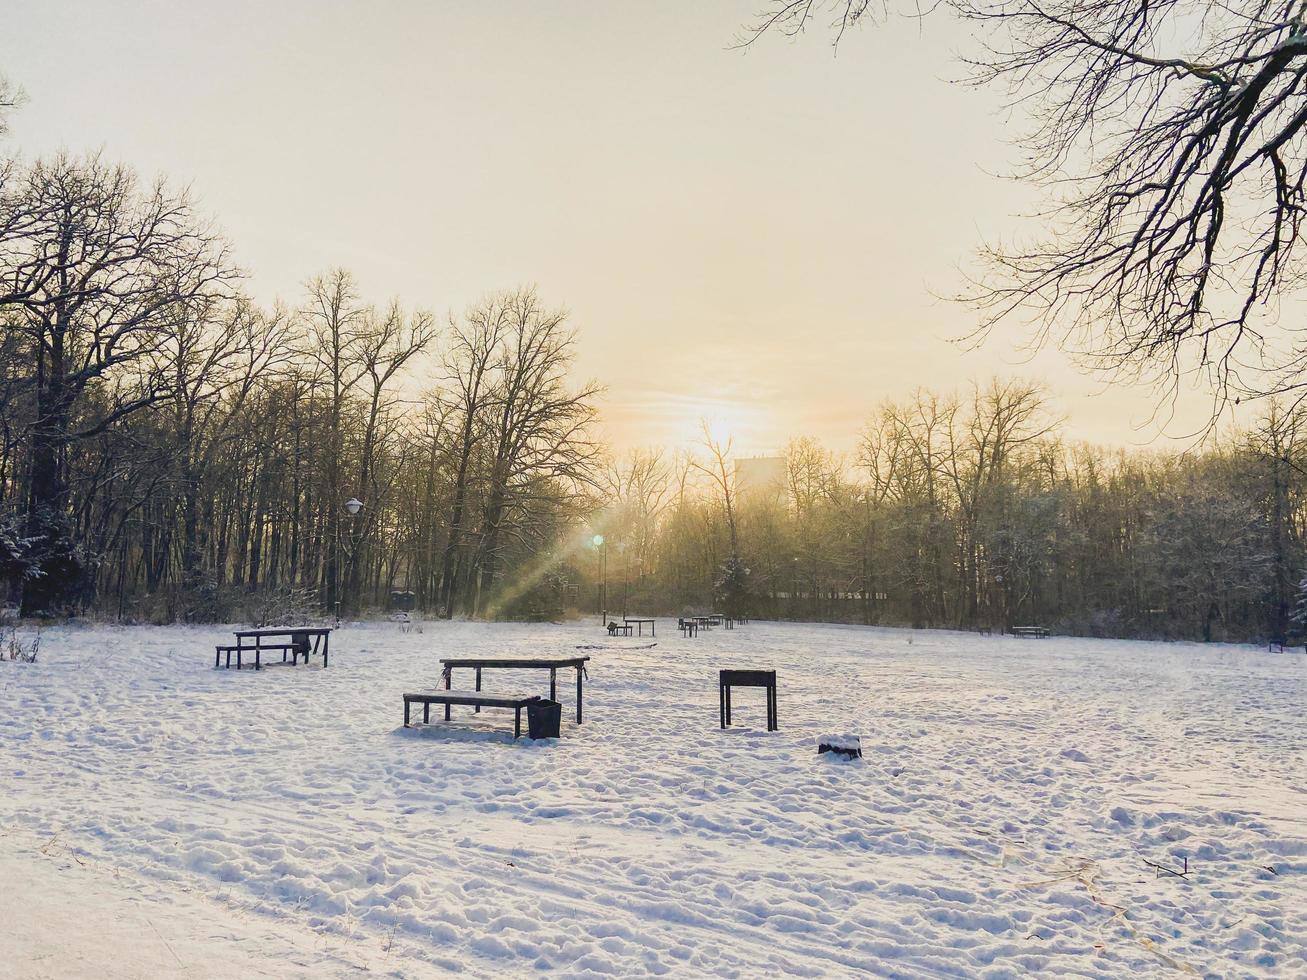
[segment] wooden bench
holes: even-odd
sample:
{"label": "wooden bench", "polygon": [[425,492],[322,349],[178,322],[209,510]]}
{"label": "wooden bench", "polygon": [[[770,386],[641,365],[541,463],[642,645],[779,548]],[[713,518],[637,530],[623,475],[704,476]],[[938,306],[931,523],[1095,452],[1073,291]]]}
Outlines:
{"label": "wooden bench", "polygon": [[678,630],[685,634],[687,638],[691,638],[697,635],[699,628],[697,621],[690,619],[680,618],[678,621]]}
{"label": "wooden bench", "polygon": [[450,720],[452,705],[472,706],[478,709],[482,707],[494,707],[511,708],[515,711],[514,740],[521,736],[521,715],[523,709],[543,700],[539,695],[522,695],[494,694],[477,691],[465,692],[445,690],[427,692],[409,693],[403,694],[404,706],[404,728],[410,727],[411,705],[423,704],[423,724],[429,724],[431,704],[444,704],[444,720]]}
{"label": "wooden bench", "polygon": [[633,635],[633,626],[629,624],[619,624],[615,622],[609,622],[606,628],[609,636],[623,635],[628,637]]}
{"label": "wooden bench", "polygon": [[1013,636],[1020,637],[1031,637],[1046,638],[1051,636],[1051,632],[1049,628],[1040,626],[1014,626],[1009,630]]}
{"label": "wooden bench", "polygon": [[[287,663],[287,653],[291,658],[290,662],[294,665],[298,663],[298,657],[303,653],[306,664],[308,660],[308,651],[305,645],[297,643],[263,645],[255,647],[239,645],[216,645],[215,667],[231,668],[234,653],[238,671],[247,665],[252,665],[257,670],[262,670],[261,653],[280,650],[282,654],[281,663]],[[252,660],[248,655],[253,654]]]}

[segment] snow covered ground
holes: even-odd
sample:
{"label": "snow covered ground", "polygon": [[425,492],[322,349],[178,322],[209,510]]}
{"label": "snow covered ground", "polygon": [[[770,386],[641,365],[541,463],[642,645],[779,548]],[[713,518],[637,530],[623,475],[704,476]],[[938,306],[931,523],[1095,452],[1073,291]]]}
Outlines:
{"label": "snow covered ground", "polygon": [[[1229,646],[988,637],[951,633],[758,623],[683,640],[665,620],[657,638],[607,639],[595,622],[533,626],[432,623],[405,635],[394,623],[348,626],[333,637],[331,667],[215,672],[211,647],[231,635],[221,628],[61,628],[45,632],[38,665],[0,663],[0,977],[69,976],[100,959],[106,976],[495,975],[845,976],[1170,975],[1307,976],[1307,658]],[[441,655],[575,655],[577,645],[593,645],[584,726],[571,724],[572,686],[561,682],[565,729],[558,742],[511,742],[511,712],[456,710],[453,725],[403,731],[401,693],[435,684]],[[734,731],[717,731],[717,668],[773,667],[779,672],[779,733],[766,733],[762,691],[737,691]],[[816,754],[816,738],[829,732],[861,735],[862,761]],[[543,676],[487,673],[487,689],[548,690]],[[1188,859],[1189,877],[1158,876],[1144,861],[1179,868]]]}

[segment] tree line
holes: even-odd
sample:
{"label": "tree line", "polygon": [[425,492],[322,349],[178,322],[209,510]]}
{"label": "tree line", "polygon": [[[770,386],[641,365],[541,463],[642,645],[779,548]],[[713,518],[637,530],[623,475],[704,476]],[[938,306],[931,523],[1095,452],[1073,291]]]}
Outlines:
{"label": "tree line", "polygon": [[[903,401],[887,401],[871,415],[854,454],[836,454],[809,437],[792,440],[785,449],[784,483],[758,489],[736,481],[729,448],[706,436],[702,450],[687,457],[638,452],[608,469],[609,505],[596,525],[604,527],[608,608],[673,611],[726,602],[730,558],[738,554],[748,572],[744,598],[732,597],[738,611],[764,617],[951,628],[1041,625],[1078,634],[1216,639],[1277,639],[1303,631],[1304,505],[1307,500],[1307,413],[1271,403],[1253,428],[1182,452],[1110,450],[1066,441],[1040,385],[996,380],[961,397],[922,391]],[[592,555],[589,578],[601,567]]]}
{"label": "tree line", "polygon": [[[98,614],[159,622],[353,614],[388,607],[396,595],[429,615],[553,618],[578,610],[672,613],[715,606],[746,615],[924,626],[1004,627],[1028,621],[1086,634],[1282,638],[1304,627],[1303,409],[1271,401],[1255,426],[1182,452],[1111,450],[1067,442],[1040,386],[999,380],[960,396],[923,391],[874,410],[852,453],[837,454],[804,437],[785,447],[784,479],[771,488],[740,484],[732,448],[706,429],[698,451],[610,453],[597,436],[599,386],[571,379],[577,340],[564,311],[546,305],[532,287],[503,290],[444,320],[394,301],[371,303],[346,269],[313,276],[291,300],[263,307],[242,292],[243,271],[188,195],[95,155],[0,162],[0,568],[10,604],[26,615]],[[22,94],[0,80],[0,122]]]}
{"label": "tree line", "polygon": [[733,449],[706,432],[697,452],[609,454],[596,435],[598,386],[570,380],[577,339],[563,311],[546,306],[532,287],[502,291],[445,320],[396,302],[370,303],[345,269],[314,276],[293,301],[263,308],[241,293],[242,274],[188,197],[97,158],[64,156],[0,169],[0,559],[11,603],[27,615],[88,612],[152,621],[254,619],[386,609],[397,592],[428,615],[555,618],[571,609],[669,613],[719,606],[756,616],[929,626],[1002,627],[1028,622],[1087,634],[1275,638],[1294,632],[1303,572],[1304,414],[1272,402],[1255,427],[1185,452],[1123,451],[1067,443],[1039,385],[999,380],[960,396],[926,392],[875,409],[853,453],[839,455],[804,437],[786,446],[783,482],[769,488],[738,485]]}
{"label": "tree line", "polygon": [[270,615],[280,606],[353,613],[400,587],[444,614],[493,614],[514,568],[546,549],[593,493],[595,386],[569,383],[575,340],[564,312],[546,307],[532,288],[504,290],[441,325],[431,313],[364,301],[352,275],[338,268],[311,279],[295,302],[263,309],[241,293],[241,272],[187,195],[97,158],[65,156],[24,164],[10,160],[0,172],[0,554],[11,602],[26,615],[98,611],[157,620]]}

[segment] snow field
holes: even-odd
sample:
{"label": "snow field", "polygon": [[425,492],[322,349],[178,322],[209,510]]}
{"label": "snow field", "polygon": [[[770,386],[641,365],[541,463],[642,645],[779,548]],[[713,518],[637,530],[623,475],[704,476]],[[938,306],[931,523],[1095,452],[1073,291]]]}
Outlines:
{"label": "snow field", "polygon": [[[405,976],[557,973],[567,976],[952,976],[1201,974],[1283,976],[1307,974],[1307,774],[1301,713],[1307,688],[1307,658],[1236,647],[1068,639],[1026,640],[952,633],[759,623],[684,640],[665,619],[658,638],[608,639],[594,621],[560,626],[430,623],[405,634],[394,624],[351,625],[332,636],[332,667],[215,672],[211,647],[231,634],[222,628],[61,628],[46,632],[38,665],[0,664],[0,820],[33,839],[57,838],[85,863],[121,870],[165,895],[187,892],[241,914],[358,946],[353,966]],[[439,656],[573,656],[578,645],[592,646],[584,726],[573,724],[570,670],[558,674],[564,736],[556,742],[511,741],[512,713],[454,708],[453,724],[403,731],[401,693],[437,685]],[[781,731],[766,734],[763,691],[737,690],[732,731],[717,730],[717,668],[776,668]],[[817,736],[832,731],[861,735],[862,761],[816,755]],[[548,690],[546,673],[486,672],[486,690]],[[1188,858],[1189,877],[1157,876],[1144,860],[1178,868]]]}

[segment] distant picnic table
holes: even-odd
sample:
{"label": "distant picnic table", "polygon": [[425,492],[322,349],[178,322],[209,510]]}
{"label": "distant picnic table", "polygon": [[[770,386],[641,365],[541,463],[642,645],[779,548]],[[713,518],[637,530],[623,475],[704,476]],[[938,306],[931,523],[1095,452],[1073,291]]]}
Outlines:
{"label": "distant picnic table", "polygon": [[1031,637],[1046,638],[1051,636],[1051,629],[1041,626],[1014,626],[1009,630],[1013,636],[1022,637]]}
{"label": "distant picnic table", "polygon": [[718,613],[697,615],[690,617],[701,629],[709,629],[719,626],[723,626],[728,629],[733,629],[734,621],[731,617]]}
{"label": "distant picnic table", "polygon": [[637,635],[642,635],[642,628],[643,624],[649,624],[651,627],[651,636],[656,636],[656,620],[652,618],[634,618],[624,617],[623,621],[625,625],[629,626],[634,625],[637,627]]}
{"label": "distant picnic table", "polygon": [[237,670],[242,669],[248,657],[252,654],[254,669],[261,670],[263,653],[280,651],[282,656],[281,662],[285,663],[288,659],[292,666],[297,664],[301,655],[307,665],[310,656],[322,655],[324,668],[329,664],[329,637],[332,629],[328,627],[290,627],[243,630],[233,631],[237,643],[216,646],[215,668],[224,666],[230,670],[234,656]]}
{"label": "distant picnic table", "polygon": [[550,678],[550,701],[557,701],[557,673],[559,669],[574,668],[576,673],[576,722],[581,725],[583,717],[583,681],[585,674],[585,665],[590,656],[555,658],[441,658],[442,676],[446,690],[450,690],[452,685],[452,673],[455,668],[469,668],[475,670],[475,692],[481,692],[483,670],[508,669],[548,669]]}

